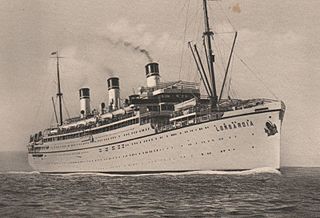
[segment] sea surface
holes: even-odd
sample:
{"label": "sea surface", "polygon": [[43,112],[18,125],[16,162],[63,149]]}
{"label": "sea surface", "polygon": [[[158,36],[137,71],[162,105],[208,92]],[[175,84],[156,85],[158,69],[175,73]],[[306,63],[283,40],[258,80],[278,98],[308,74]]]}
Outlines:
{"label": "sea surface", "polygon": [[320,168],[283,168],[280,172],[274,169],[263,168],[239,172],[228,172],[206,171],[183,173],[171,173],[140,175],[79,174],[63,174],[59,175],[41,174],[30,169],[23,153],[0,153],[0,217],[161,217],[165,216],[174,217],[320,217]]}

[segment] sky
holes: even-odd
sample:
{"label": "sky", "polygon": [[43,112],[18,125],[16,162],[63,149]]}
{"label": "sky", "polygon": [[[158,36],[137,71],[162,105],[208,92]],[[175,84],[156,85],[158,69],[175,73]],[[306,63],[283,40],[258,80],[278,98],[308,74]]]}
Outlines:
{"label": "sky", "polygon": [[[13,150],[25,150],[29,135],[47,127],[54,123],[51,97],[55,97],[56,89],[56,81],[55,60],[50,57],[50,53],[58,50],[61,57],[61,70],[62,90],[66,107],[64,115],[75,116],[79,114],[79,103],[78,88],[89,87],[91,91],[91,103],[93,108],[107,101],[106,79],[111,76],[120,76],[121,98],[136,92],[138,87],[146,85],[144,66],[152,59],[160,64],[161,81],[187,80],[200,82],[187,43],[191,41],[201,47],[201,35],[203,30],[202,1],[198,0],[76,0],[57,1],[37,0],[0,0],[0,103],[0,151]],[[320,126],[320,96],[319,92],[320,50],[320,15],[317,10],[320,6],[320,0],[270,0],[266,1],[250,0],[223,0],[221,1],[209,1],[209,9],[210,23],[215,34],[215,43],[214,48],[217,59],[216,69],[218,90],[220,90],[223,72],[232,41],[234,29],[238,32],[235,54],[230,73],[231,77],[231,96],[241,98],[267,97],[279,99],[285,102],[287,109],[282,128],[281,163],[286,166],[320,166]]]}

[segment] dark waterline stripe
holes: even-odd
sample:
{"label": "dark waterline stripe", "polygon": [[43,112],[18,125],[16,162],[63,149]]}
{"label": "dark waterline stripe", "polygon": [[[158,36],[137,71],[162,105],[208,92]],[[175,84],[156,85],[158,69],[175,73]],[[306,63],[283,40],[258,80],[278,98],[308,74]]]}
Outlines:
{"label": "dark waterline stripe", "polygon": [[[126,175],[148,174],[170,173],[176,173],[195,172],[200,172],[205,171],[203,170],[161,170],[159,171],[86,171],[80,172],[82,171],[73,172],[75,171],[69,172],[39,172],[42,174],[75,174],[89,174],[96,173],[107,174]],[[251,170],[253,169],[215,169],[211,170],[205,170],[206,171],[212,171],[227,172],[231,172],[235,171],[238,172]],[[276,170],[281,171],[281,169],[279,168],[275,168]]]}

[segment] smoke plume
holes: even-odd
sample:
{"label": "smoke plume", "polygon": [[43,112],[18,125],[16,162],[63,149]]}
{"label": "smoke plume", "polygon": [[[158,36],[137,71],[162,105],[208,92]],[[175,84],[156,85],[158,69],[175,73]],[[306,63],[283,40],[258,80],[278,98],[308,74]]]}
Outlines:
{"label": "smoke plume", "polygon": [[115,46],[122,46],[131,50],[135,52],[137,52],[141,53],[146,57],[149,62],[153,62],[153,60],[149,52],[144,48],[142,48],[138,45],[134,45],[133,43],[126,41],[122,39],[114,40],[108,37],[106,37],[106,40],[111,44]]}
{"label": "smoke plume", "polygon": [[109,77],[114,77],[114,75],[115,71],[109,67],[105,66],[103,67],[103,71],[107,73]]}

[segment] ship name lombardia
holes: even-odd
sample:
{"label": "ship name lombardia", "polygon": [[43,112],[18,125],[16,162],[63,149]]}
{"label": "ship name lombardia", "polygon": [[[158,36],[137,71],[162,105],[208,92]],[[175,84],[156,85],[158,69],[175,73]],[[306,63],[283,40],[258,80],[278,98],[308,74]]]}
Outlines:
{"label": "ship name lombardia", "polygon": [[227,123],[223,123],[223,125],[218,126],[214,125],[214,128],[215,126],[217,132],[221,131],[234,129],[241,128],[247,128],[255,125],[253,123],[251,120],[246,120],[248,121],[239,122],[233,121],[235,122]]}

